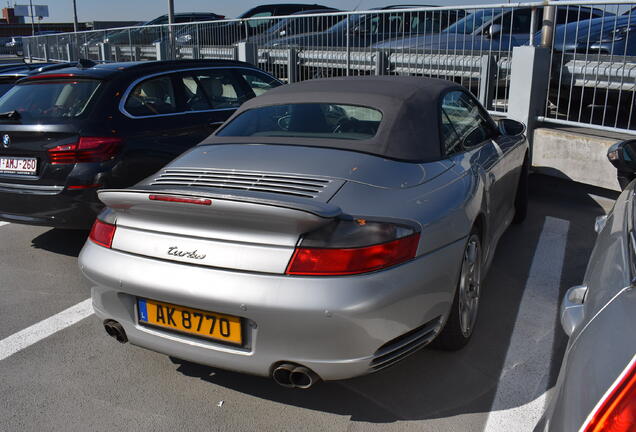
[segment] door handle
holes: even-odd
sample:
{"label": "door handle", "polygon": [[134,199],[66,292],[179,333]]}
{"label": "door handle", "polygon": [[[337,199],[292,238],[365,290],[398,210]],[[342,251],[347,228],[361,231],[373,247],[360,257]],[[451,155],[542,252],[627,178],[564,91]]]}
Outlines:
{"label": "door handle", "polygon": [[489,172],[488,175],[489,185],[491,185],[495,183],[495,179],[496,179],[495,175],[491,172]]}

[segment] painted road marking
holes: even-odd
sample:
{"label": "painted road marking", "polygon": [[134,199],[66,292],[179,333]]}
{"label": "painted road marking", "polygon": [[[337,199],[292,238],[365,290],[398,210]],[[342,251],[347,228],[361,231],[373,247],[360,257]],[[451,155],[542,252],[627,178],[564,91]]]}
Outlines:
{"label": "painted road marking", "polygon": [[5,359],[10,356],[76,323],[93,314],[92,302],[90,298],[57,314],[37,323],[6,338],[0,341],[0,361]]}
{"label": "painted road marking", "polygon": [[543,413],[548,399],[548,382],[552,361],[552,350],[557,323],[560,300],[560,285],[570,222],[558,218],[546,217],[532,263],[519,308],[505,361],[491,410],[485,428],[486,432],[494,432],[515,430],[522,431],[532,431]]}
{"label": "painted road marking", "polygon": [[0,222],[0,227],[6,225],[10,224],[8,223],[10,222]]}

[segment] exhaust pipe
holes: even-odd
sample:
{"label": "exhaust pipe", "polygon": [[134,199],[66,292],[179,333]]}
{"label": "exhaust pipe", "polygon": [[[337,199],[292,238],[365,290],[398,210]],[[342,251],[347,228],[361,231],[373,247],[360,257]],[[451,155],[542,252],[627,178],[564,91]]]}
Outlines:
{"label": "exhaust pipe", "polygon": [[303,389],[307,389],[311,387],[320,380],[320,379],[316,373],[305,367],[299,366],[294,369],[291,373],[290,380],[294,387]]}
{"label": "exhaust pipe", "polygon": [[295,387],[291,381],[291,376],[292,372],[296,367],[295,365],[283,363],[275,368],[272,373],[272,377],[275,382],[280,385],[284,387],[291,388]]}
{"label": "exhaust pipe", "polygon": [[116,321],[112,320],[105,320],[104,323],[104,328],[108,335],[114,338],[121,343],[126,343],[128,340],[124,329],[121,324]]}
{"label": "exhaust pipe", "polygon": [[273,370],[272,377],[276,383],[284,387],[291,388],[308,389],[320,380],[319,376],[311,370],[305,367],[287,363],[282,363]]}

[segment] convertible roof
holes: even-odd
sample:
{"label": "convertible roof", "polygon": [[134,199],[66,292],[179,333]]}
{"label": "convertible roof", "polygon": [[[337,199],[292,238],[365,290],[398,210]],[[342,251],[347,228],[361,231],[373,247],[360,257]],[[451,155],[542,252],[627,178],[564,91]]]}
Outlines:
{"label": "convertible roof", "polygon": [[375,108],[382,112],[383,117],[376,135],[369,139],[358,140],[323,138],[275,137],[252,136],[242,137],[220,136],[212,135],[200,144],[249,143],[296,145],[326,147],[365,152],[393,159],[417,162],[426,162],[442,159],[439,131],[440,119],[439,100],[448,90],[466,90],[461,86],[450,81],[420,77],[392,76],[368,77],[348,77],[312,80],[278,87],[246,102],[229,118],[228,123],[245,111],[261,107],[294,103],[327,103],[357,105]]}

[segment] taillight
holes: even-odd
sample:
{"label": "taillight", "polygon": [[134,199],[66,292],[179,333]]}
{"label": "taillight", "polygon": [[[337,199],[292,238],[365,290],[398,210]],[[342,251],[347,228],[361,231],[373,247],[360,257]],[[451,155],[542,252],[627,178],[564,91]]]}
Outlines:
{"label": "taillight", "polygon": [[580,430],[584,432],[627,432],[636,430],[636,355],[627,367],[620,375],[595,408],[586,421]]}
{"label": "taillight", "polygon": [[89,235],[89,239],[95,243],[102,246],[107,248],[111,248],[113,239],[116,229],[116,225],[107,223],[100,220],[96,219]]}
{"label": "taillight", "polygon": [[383,269],[405,262],[415,257],[419,242],[420,235],[413,228],[399,224],[380,222],[372,222],[361,219],[349,221],[339,220],[303,237],[301,244],[297,247],[287,268],[286,274],[293,275],[349,275],[366,273]]}
{"label": "taillight", "polygon": [[113,159],[119,151],[122,141],[119,137],[80,137],[79,142],[57,146],[48,150],[49,157],[51,164],[72,164],[82,162],[104,162]]}
{"label": "taillight", "polygon": [[149,199],[155,201],[162,201],[167,202],[182,203],[202,205],[206,205],[208,206],[212,204],[212,202],[210,199],[198,198],[190,198],[178,196],[168,195],[149,195]]}

